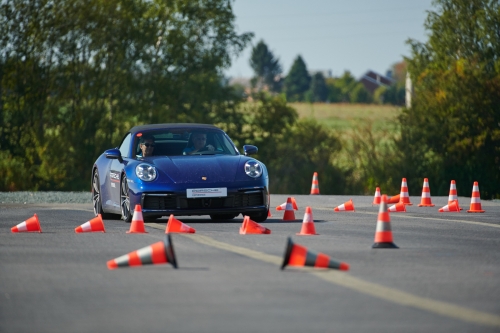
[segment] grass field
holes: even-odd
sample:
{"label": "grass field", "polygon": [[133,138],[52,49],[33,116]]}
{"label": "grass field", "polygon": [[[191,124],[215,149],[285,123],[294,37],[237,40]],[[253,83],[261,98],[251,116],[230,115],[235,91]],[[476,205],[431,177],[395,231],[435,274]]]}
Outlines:
{"label": "grass field", "polygon": [[331,103],[328,104],[324,103],[289,103],[298,113],[300,118],[305,118],[309,117],[314,118],[323,124],[333,129],[338,130],[348,131],[354,128],[363,127],[371,124],[372,130],[376,132],[386,130],[392,131],[394,128],[394,121],[401,113],[401,107],[387,105],[365,104]]}

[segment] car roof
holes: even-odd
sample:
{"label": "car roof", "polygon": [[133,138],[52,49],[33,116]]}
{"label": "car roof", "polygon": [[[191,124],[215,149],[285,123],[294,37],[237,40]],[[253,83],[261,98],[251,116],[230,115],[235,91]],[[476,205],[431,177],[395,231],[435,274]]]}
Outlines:
{"label": "car roof", "polygon": [[141,125],[131,128],[129,132],[134,133],[144,131],[164,129],[186,128],[207,129],[218,130],[222,130],[214,125],[194,123],[164,123],[162,124],[153,124]]}

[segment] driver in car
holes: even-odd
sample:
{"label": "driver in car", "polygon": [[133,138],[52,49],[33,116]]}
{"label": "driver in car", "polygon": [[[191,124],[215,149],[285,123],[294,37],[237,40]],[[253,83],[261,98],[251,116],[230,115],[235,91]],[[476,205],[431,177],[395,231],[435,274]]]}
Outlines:
{"label": "driver in car", "polygon": [[191,155],[198,152],[203,151],[214,151],[215,149],[213,145],[206,145],[207,137],[205,133],[196,133],[196,132],[192,134],[191,138],[192,144],[190,147],[186,147],[183,151],[183,155]]}

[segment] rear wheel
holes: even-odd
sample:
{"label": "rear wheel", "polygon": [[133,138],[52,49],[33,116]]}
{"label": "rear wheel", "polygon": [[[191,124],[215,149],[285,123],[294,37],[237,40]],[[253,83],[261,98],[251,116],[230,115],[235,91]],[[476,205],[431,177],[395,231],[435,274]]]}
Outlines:
{"label": "rear wheel", "polygon": [[120,203],[122,215],[121,218],[126,222],[131,222],[132,218],[132,216],[130,208],[130,204],[129,189],[127,179],[128,178],[124,175],[121,180],[120,191]]}
{"label": "rear wheel", "polygon": [[103,209],[102,208],[102,198],[100,189],[100,185],[98,173],[97,168],[94,172],[92,180],[92,195],[93,207],[95,216],[96,216],[101,213],[102,218],[105,219],[116,219],[119,215],[107,213],[104,213]]}
{"label": "rear wheel", "polygon": [[212,214],[214,215],[210,215],[211,219],[215,221],[219,221],[230,220],[234,219],[235,217],[239,215],[240,214]]}

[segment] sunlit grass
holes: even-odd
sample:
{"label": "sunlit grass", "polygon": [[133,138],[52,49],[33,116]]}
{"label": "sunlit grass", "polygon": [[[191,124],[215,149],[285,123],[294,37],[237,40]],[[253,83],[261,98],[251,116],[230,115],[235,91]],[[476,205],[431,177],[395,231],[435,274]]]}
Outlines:
{"label": "sunlit grass", "polygon": [[364,126],[369,122],[373,131],[382,131],[387,130],[391,132],[394,131],[394,122],[401,113],[401,107],[387,105],[365,104],[330,103],[331,104],[321,103],[289,103],[298,113],[300,118],[314,118],[326,126],[335,130],[348,131],[360,126]]}

